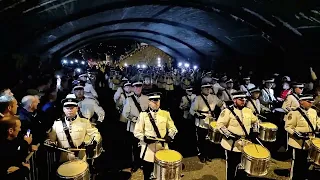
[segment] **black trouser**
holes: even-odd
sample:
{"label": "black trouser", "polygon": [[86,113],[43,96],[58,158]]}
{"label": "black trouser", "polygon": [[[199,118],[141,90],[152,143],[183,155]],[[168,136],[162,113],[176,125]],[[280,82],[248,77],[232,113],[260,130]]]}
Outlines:
{"label": "black trouser", "polygon": [[307,159],[308,157],[308,152],[307,150],[303,150],[294,148],[293,151],[292,164],[293,162],[292,167],[294,169],[290,170],[292,171],[292,180],[301,180],[308,179],[308,168],[309,168]]}
{"label": "black trouser", "polygon": [[133,164],[132,165],[136,167],[139,167],[140,165],[140,152],[141,148],[138,145],[139,141],[138,139],[134,137],[133,133],[129,132],[127,133],[130,133],[130,138],[129,143],[130,143],[132,159],[131,159]]}
{"label": "black trouser", "polygon": [[225,152],[226,152],[227,169],[227,178],[225,179],[230,180],[235,180],[237,175],[236,173],[237,171],[237,167],[241,161],[241,153],[239,152],[235,152],[226,150]]}
{"label": "black trouser", "polygon": [[208,134],[208,129],[200,128],[201,127],[196,127],[196,131],[197,143],[198,156],[201,158],[207,158],[209,154],[210,149],[209,148],[209,142],[206,138]]}
{"label": "black trouser", "polygon": [[149,162],[145,161],[143,161],[143,166],[142,171],[143,169],[144,180],[150,180],[151,175],[154,169],[154,163]]}

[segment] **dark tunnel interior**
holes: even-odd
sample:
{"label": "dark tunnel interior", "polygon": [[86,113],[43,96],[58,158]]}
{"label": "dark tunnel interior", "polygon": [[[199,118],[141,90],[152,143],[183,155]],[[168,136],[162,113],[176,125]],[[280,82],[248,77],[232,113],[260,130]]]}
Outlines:
{"label": "dark tunnel interior", "polygon": [[230,67],[230,63],[237,65],[248,65],[254,70],[262,66],[269,72],[282,71],[293,74],[303,67],[312,66],[317,69],[317,61],[319,57],[319,38],[320,18],[319,1],[285,0],[281,1],[247,0],[196,0],[175,1],[171,0],[96,0],[87,1],[73,0],[32,0],[28,1],[20,0],[1,0],[0,5],[1,36],[0,47],[0,58],[2,63],[15,65],[12,56],[21,55],[30,65],[35,58],[45,63],[58,65],[63,57],[87,45],[97,42],[118,39],[130,39],[145,42],[158,48],[171,56],[176,61],[182,60],[196,62],[202,67],[217,70],[226,70],[231,71],[236,67]]}

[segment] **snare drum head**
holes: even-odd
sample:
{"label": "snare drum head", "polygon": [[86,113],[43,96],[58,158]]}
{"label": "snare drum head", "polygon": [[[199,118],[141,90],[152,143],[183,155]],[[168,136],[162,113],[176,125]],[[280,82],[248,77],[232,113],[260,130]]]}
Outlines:
{"label": "snare drum head", "polygon": [[269,150],[264,147],[260,145],[254,144],[249,144],[245,146],[244,145],[243,151],[248,155],[252,157],[262,159],[269,158],[270,156],[270,154]]}
{"label": "snare drum head", "polygon": [[216,121],[212,121],[210,124],[211,128],[216,129],[217,125],[217,122]]}
{"label": "snare drum head", "polygon": [[320,138],[315,138],[311,140],[312,144],[319,149],[320,149]]}
{"label": "snare drum head", "polygon": [[268,129],[278,129],[278,128],[275,124],[268,122],[263,122],[259,125],[261,126]]}
{"label": "snare drum head", "polygon": [[182,159],[182,155],[178,152],[173,150],[158,150],[160,151],[156,152],[155,156],[158,160],[168,162],[173,162],[180,161]]}
{"label": "snare drum head", "polygon": [[85,172],[88,167],[88,165],[85,161],[77,160],[72,160],[74,161],[70,161],[66,162],[59,166],[57,172],[60,176],[69,177],[74,177],[81,174],[81,173]]}

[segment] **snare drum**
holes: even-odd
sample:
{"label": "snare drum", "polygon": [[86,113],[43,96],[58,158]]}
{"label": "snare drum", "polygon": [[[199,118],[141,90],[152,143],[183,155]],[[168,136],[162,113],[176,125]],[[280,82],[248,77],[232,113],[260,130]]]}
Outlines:
{"label": "snare drum", "polygon": [[245,172],[253,176],[263,176],[267,174],[268,172],[269,162],[270,158],[270,154],[269,150],[260,145],[254,144],[248,144],[244,146],[242,154],[241,163],[242,167],[243,167]]}
{"label": "snare drum", "polygon": [[182,156],[179,152],[172,150],[159,150],[155,155],[154,173],[154,177],[158,180],[179,180],[181,179],[182,165]]}
{"label": "snare drum", "polygon": [[97,144],[94,150],[92,151],[94,152],[87,152],[87,158],[90,159],[94,159],[99,157],[103,151],[102,142],[102,138],[100,138],[100,140]]}
{"label": "snare drum", "polygon": [[276,141],[276,136],[278,128],[275,124],[268,122],[263,122],[260,124],[259,135],[259,139],[261,139],[263,141],[268,142],[272,142]]}
{"label": "snare drum", "polygon": [[217,128],[217,123],[216,121],[212,121],[210,124],[210,126],[208,134],[208,138],[211,142],[216,144],[220,144],[221,141],[223,136],[219,131]]}
{"label": "snare drum", "polygon": [[89,166],[85,161],[79,160],[74,160],[66,162],[59,166],[57,173],[58,179],[63,180],[67,179],[70,180],[88,180],[90,179]]}
{"label": "snare drum", "polygon": [[315,138],[311,140],[311,147],[309,151],[309,157],[313,163],[319,166],[320,166],[320,138]]}

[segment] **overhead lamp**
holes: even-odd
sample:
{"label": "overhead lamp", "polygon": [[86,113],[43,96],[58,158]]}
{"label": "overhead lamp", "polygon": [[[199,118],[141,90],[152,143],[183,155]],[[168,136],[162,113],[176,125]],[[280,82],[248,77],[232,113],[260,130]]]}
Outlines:
{"label": "overhead lamp", "polygon": [[181,67],[182,66],[182,62],[179,62],[178,65],[178,67]]}
{"label": "overhead lamp", "polygon": [[140,68],[140,65],[137,65],[138,68]]}
{"label": "overhead lamp", "polygon": [[190,66],[189,63],[185,63],[184,66],[184,67],[188,68]]}
{"label": "overhead lamp", "polygon": [[161,58],[159,57],[157,59],[159,63],[161,60]]}
{"label": "overhead lamp", "polygon": [[182,69],[182,73],[183,73],[187,70],[184,69]]}
{"label": "overhead lamp", "polygon": [[85,62],[86,61],[81,61],[81,65],[82,63],[84,66]]}
{"label": "overhead lamp", "polygon": [[161,64],[160,63],[156,66],[161,67]]}
{"label": "overhead lamp", "polygon": [[69,62],[67,60],[63,60],[63,63],[67,64]]}
{"label": "overhead lamp", "polygon": [[82,71],[80,70],[82,69],[78,68],[75,70],[79,73]]}
{"label": "overhead lamp", "polygon": [[144,68],[145,70],[146,66],[145,63],[144,65],[143,63],[142,68]]}
{"label": "overhead lamp", "polygon": [[78,63],[78,60],[76,59],[75,58],[75,62]]}
{"label": "overhead lamp", "polygon": [[124,66],[127,67],[128,66],[127,63],[124,63]]}
{"label": "overhead lamp", "polygon": [[198,68],[195,64],[193,67],[194,71],[195,70]]}
{"label": "overhead lamp", "polygon": [[62,77],[60,75],[56,75],[57,80],[58,79]]}
{"label": "overhead lamp", "polygon": [[72,61],[70,61],[70,64],[74,64],[74,62]]}

